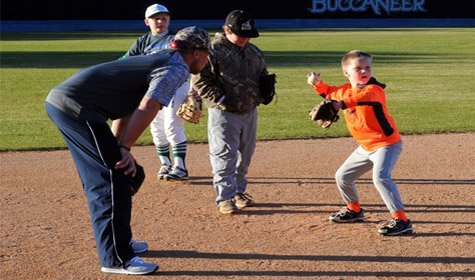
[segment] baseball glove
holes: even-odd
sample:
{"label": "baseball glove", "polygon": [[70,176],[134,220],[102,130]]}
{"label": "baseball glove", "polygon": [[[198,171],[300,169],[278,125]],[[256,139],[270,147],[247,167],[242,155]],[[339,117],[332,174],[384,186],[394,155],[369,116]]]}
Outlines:
{"label": "baseball glove", "polygon": [[145,175],[144,168],[136,162],[135,163],[136,169],[136,173],[134,177],[131,177],[131,179],[129,185],[131,189],[132,193],[132,195],[135,195],[137,193],[145,179]]}
{"label": "baseball glove", "polygon": [[262,75],[260,78],[259,85],[261,95],[263,101],[261,102],[265,105],[268,105],[273,99],[276,94],[275,87],[276,79],[276,75],[274,74],[270,74],[266,75]]}
{"label": "baseball glove", "polygon": [[176,113],[177,115],[186,121],[190,122],[191,123],[198,124],[200,119],[203,115],[202,110],[202,102],[201,98],[198,94],[198,93],[193,91],[187,94],[187,96],[181,104],[179,108]]}
{"label": "baseball glove", "polygon": [[323,128],[328,129],[334,122],[338,121],[339,118],[338,113],[339,110],[335,109],[332,103],[332,100],[328,100],[326,99],[319,104],[318,104],[313,108],[309,114],[309,118]]}

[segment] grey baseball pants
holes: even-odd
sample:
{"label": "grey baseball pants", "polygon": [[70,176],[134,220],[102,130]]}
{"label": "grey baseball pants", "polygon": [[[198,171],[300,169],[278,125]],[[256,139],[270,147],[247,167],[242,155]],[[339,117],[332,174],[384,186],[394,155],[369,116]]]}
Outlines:
{"label": "grey baseball pants", "polygon": [[343,199],[347,203],[360,201],[356,185],[354,181],[368,171],[372,169],[372,179],[375,186],[390,212],[392,213],[405,209],[401,197],[396,184],[393,180],[391,174],[400,155],[402,150],[402,140],[392,145],[379,148],[374,151],[366,151],[361,145],[353,152],[336,172],[335,177],[338,188]]}

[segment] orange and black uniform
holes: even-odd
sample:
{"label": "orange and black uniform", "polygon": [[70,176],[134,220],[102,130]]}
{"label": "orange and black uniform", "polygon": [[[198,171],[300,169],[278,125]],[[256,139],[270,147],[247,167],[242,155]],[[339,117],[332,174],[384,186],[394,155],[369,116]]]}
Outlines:
{"label": "orange and black uniform", "polygon": [[373,77],[365,87],[356,89],[352,88],[350,82],[340,86],[330,86],[322,82],[318,86],[314,86],[315,91],[321,96],[326,98],[343,102],[344,115],[346,121],[347,127],[354,138],[368,151],[373,151],[381,147],[391,145],[401,140],[398,130],[395,125],[394,120],[388,113],[386,102],[386,98],[384,89],[385,85],[378,83]]}
{"label": "orange and black uniform", "polygon": [[351,84],[347,83],[340,86],[332,86],[322,83],[313,87],[316,92],[324,98],[341,101],[347,126],[351,134],[361,145],[352,153],[337,171],[335,176],[337,185],[344,200],[347,204],[347,208],[355,212],[361,211],[355,180],[368,170],[373,169],[373,181],[393,217],[407,222],[401,197],[396,185],[392,178],[391,173],[402,149],[401,137],[395,125],[394,120],[388,113],[384,85],[372,78],[363,88],[352,88]]}

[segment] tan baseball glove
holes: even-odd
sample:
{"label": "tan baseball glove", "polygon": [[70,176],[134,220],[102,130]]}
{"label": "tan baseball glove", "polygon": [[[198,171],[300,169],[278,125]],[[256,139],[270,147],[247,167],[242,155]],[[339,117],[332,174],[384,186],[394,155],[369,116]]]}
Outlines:
{"label": "tan baseball glove", "polygon": [[309,118],[323,128],[328,129],[334,122],[338,121],[339,118],[338,113],[339,110],[335,109],[333,105],[331,100],[329,100],[325,99],[325,100],[318,104],[313,108],[309,114]]}
{"label": "tan baseball glove", "polygon": [[200,119],[203,115],[202,110],[202,102],[201,98],[198,94],[197,92],[191,91],[184,100],[181,104],[176,114],[183,119],[191,123],[198,124]]}

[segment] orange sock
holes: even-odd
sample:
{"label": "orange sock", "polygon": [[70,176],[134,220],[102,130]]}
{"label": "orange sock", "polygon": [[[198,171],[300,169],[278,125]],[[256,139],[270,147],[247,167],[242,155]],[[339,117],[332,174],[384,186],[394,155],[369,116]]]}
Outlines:
{"label": "orange sock", "polygon": [[361,209],[359,201],[353,201],[355,202],[351,202],[347,204],[347,208],[353,211],[354,212],[358,213],[362,210]]}
{"label": "orange sock", "polygon": [[401,220],[407,222],[408,219],[407,218],[404,210],[399,210],[401,211],[396,211],[398,212],[391,213],[391,215],[393,218]]}

